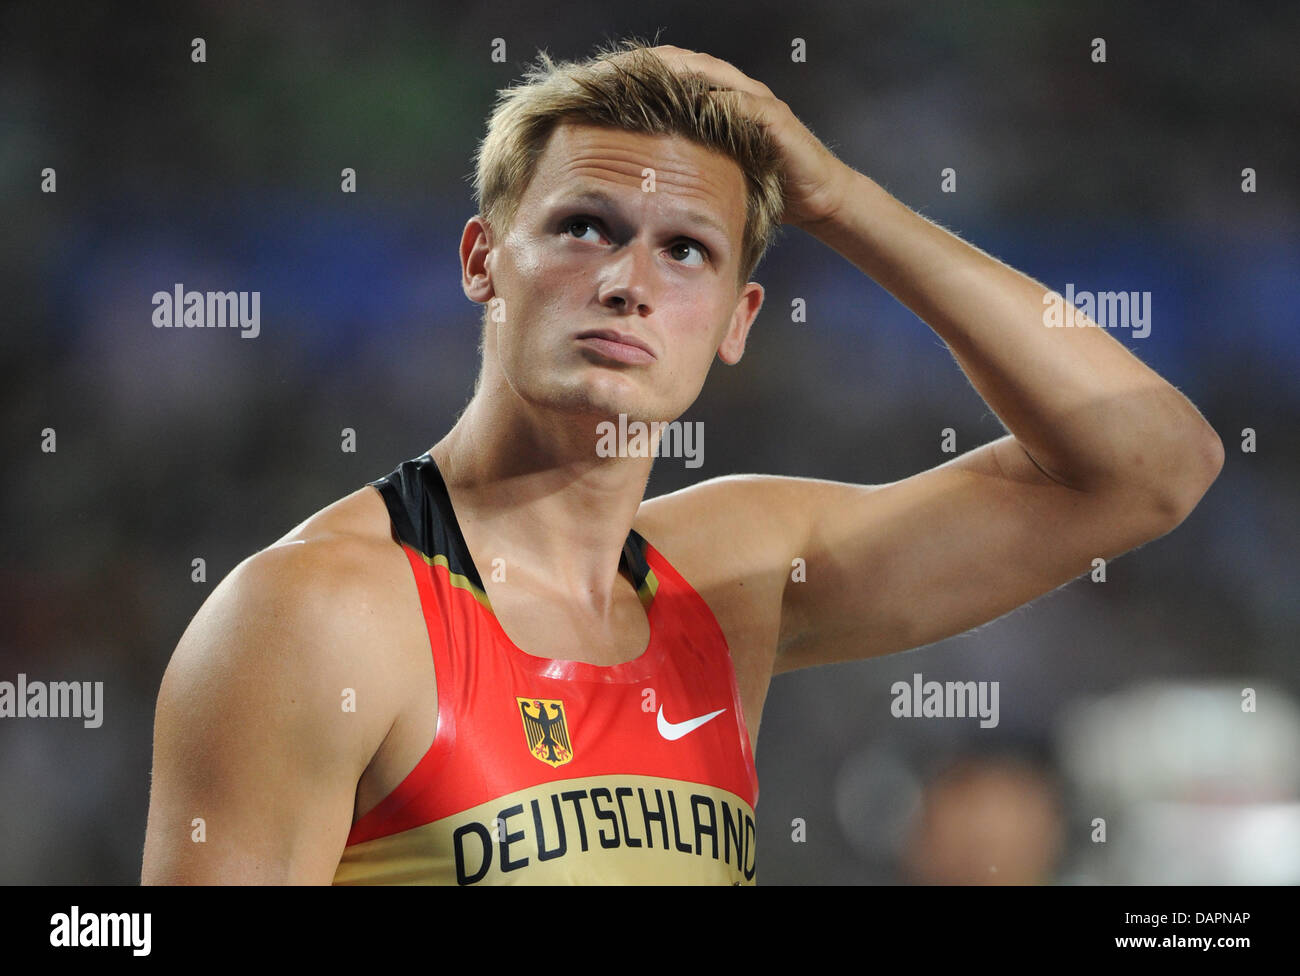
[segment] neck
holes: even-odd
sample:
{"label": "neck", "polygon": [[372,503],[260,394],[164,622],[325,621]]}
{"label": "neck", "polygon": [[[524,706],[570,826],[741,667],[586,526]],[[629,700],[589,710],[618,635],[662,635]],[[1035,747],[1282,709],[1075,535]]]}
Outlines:
{"label": "neck", "polygon": [[504,558],[507,577],[552,590],[600,613],[609,609],[618,580],[620,554],[645,492],[653,458],[602,458],[596,454],[597,419],[541,410],[524,403],[509,389],[496,393],[485,387],[478,392],[450,432],[430,450],[448,486],[461,528],[472,543],[485,583],[495,558]]}

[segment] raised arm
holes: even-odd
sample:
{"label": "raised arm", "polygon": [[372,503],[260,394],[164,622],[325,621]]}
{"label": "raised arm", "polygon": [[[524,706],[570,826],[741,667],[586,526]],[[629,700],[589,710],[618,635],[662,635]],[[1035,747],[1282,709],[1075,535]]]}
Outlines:
{"label": "raised arm", "polygon": [[888,290],[937,333],[1011,434],[912,478],[879,487],[772,478],[725,479],[700,488],[725,512],[719,538],[747,523],[774,526],[748,564],[772,573],[802,558],[807,579],[784,583],[775,670],[881,654],[928,643],[988,621],[1087,571],[1095,558],[1108,559],[1168,532],[1190,512],[1220,471],[1225,453],[1216,433],[1187,399],[1081,312],[1075,328],[1049,328],[1055,293],[911,211],[867,177],[838,161],[765,86],[709,55],[668,47],[655,49],[682,69],[702,73],[764,125],[780,147],[786,167],[786,221],[819,238]]}
{"label": "raised arm", "polygon": [[[912,478],[877,488],[811,488],[807,537],[809,586],[791,588],[784,623],[783,667],[897,650],[940,639],[993,619],[1089,570],[1095,558],[1109,559],[1168,532],[1189,514],[1221,470],[1225,453],[1216,433],[1187,399],[1082,313],[1076,328],[1049,327],[1054,293],[909,210],[866,177],[853,172],[840,210],[809,229],[892,292],[943,339],[965,373],[1011,434]],[[839,595],[854,580],[858,586],[856,602]]]}

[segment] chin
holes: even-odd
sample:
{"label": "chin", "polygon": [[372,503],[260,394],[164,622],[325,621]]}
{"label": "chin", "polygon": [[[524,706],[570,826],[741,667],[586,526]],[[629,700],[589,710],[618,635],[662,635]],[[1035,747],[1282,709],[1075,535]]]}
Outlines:
{"label": "chin", "polygon": [[525,399],[536,406],[580,417],[600,419],[614,419],[621,413],[631,416],[642,413],[649,405],[645,393],[637,382],[627,376],[607,370],[592,371],[583,370],[558,382],[536,386],[523,393]]}
{"label": "chin", "polygon": [[575,420],[583,418],[598,420],[617,416],[620,412],[629,413],[636,408],[636,397],[630,395],[626,390],[620,391],[609,388],[607,384],[575,383],[550,386],[519,391],[523,399],[536,408],[572,416]]}

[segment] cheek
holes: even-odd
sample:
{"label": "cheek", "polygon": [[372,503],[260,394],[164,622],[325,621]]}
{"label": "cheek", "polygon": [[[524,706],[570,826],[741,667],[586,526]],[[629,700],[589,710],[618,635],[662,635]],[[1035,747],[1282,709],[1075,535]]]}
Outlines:
{"label": "cheek", "polygon": [[497,296],[505,301],[505,319],[498,326],[505,343],[514,346],[539,339],[541,330],[534,328],[534,324],[550,317],[563,300],[565,276],[564,268],[556,268],[554,260],[548,261],[544,250],[534,247],[516,247],[511,250],[509,258],[501,261],[496,270],[494,283]]}
{"label": "cheek", "polygon": [[563,272],[562,266],[557,262],[555,249],[548,247],[546,242],[533,237],[517,236],[513,235],[506,240],[499,256],[496,271],[499,287],[498,292],[509,302],[512,298],[517,302],[536,303],[539,295],[544,295]]}
{"label": "cheek", "polygon": [[569,307],[575,298],[580,299],[590,294],[595,270],[590,261],[584,261],[581,255],[566,253],[562,247],[531,246],[519,250],[512,258],[509,281],[513,289],[533,303]]}
{"label": "cheek", "polygon": [[677,361],[680,368],[691,373],[707,372],[725,335],[730,319],[722,320],[721,316],[729,316],[730,308],[716,307],[702,311],[698,304],[684,302],[674,312],[684,324],[673,331],[672,346],[681,352]]}
{"label": "cheek", "polygon": [[717,351],[717,343],[711,341],[711,336],[702,329],[698,331],[686,330],[676,330],[666,338],[665,345],[669,351],[661,378],[666,393],[671,390],[673,396],[697,396],[711,368]]}
{"label": "cheek", "polygon": [[510,250],[510,255],[506,270],[507,274],[512,280],[522,283],[526,283],[544,273],[544,255],[542,249],[532,244],[515,244]]}

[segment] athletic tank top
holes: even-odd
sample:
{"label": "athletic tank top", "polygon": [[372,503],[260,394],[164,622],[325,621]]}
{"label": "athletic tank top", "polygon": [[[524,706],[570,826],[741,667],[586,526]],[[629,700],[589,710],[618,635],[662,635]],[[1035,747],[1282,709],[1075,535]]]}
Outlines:
{"label": "athletic tank top", "polygon": [[498,623],[466,545],[437,465],[426,452],[373,483],[386,503],[394,534],[414,573],[432,652],[439,709],[435,737],[426,754],[396,789],[352,826],[334,884],[754,883],[757,776],[728,646],[705,601],[642,536],[631,530],[621,556],[647,613],[651,638],[641,657],[611,666],[536,657],[516,647]]}

